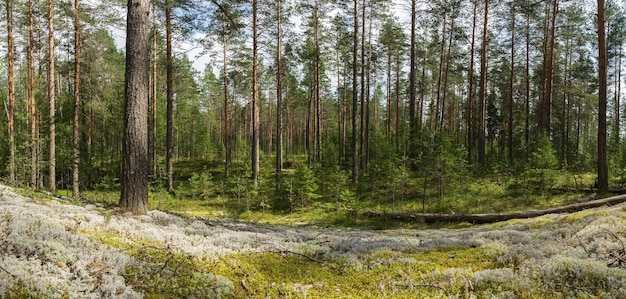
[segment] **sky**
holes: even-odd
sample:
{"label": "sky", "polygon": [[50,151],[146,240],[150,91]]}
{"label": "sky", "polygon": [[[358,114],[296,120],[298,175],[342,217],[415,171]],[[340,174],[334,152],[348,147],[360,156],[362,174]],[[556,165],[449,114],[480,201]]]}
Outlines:
{"label": "sky", "polygon": [[[176,55],[186,54],[193,63],[192,66],[199,74],[203,73],[207,64],[211,64],[216,65],[217,63],[211,58],[211,54],[206,52],[203,48],[192,42],[188,41],[185,41],[175,46],[174,51]],[[402,22],[409,23],[409,18],[408,7],[409,3],[408,0],[393,0],[392,10],[402,24]],[[118,50],[125,51],[125,39],[126,37],[125,28],[110,28]],[[299,18],[293,17],[290,22],[296,25],[296,31],[302,31],[302,22]],[[220,45],[216,43],[214,52],[219,52]],[[218,71],[219,67],[214,67],[214,71]],[[197,35],[196,38],[202,37],[201,35]]]}

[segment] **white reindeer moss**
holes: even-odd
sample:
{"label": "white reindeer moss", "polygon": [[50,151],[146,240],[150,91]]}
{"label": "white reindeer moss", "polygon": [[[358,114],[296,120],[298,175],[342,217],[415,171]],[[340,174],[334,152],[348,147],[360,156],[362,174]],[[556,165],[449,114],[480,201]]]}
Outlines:
{"label": "white reindeer moss", "polygon": [[142,216],[125,215],[114,209],[84,208],[54,200],[34,200],[5,191],[0,192],[0,298],[472,298],[626,298],[626,269],[606,266],[623,253],[626,231],[626,204],[561,215],[547,215],[533,219],[515,220],[487,225],[440,225],[438,229],[427,228],[378,231],[309,227],[266,226],[230,220],[210,220],[180,217],[153,210]]}

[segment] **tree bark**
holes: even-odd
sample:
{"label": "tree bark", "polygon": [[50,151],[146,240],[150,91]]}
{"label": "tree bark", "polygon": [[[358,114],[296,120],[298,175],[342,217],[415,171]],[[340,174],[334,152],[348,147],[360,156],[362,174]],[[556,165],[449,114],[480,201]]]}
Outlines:
{"label": "tree bark", "polygon": [[[411,21],[410,44],[410,55],[409,82],[409,112],[410,132],[412,137],[416,132],[417,126],[415,119],[416,115],[416,60],[415,54],[416,48],[416,33],[417,17],[416,13],[417,7],[417,0],[411,0]],[[395,92],[399,92],[398,90]]]}
{"label": "tree bark", "polygon": [[37,124],[36,105],[34,93],[35,85],[35,79],[34,66],[35,62],[34,55],[34,28],[33,5],[32,0],[29,0],[28,4],[29,8],[29,39],[28,46],[29,44],[28,63],[28,90],[27,94],[28,100],[30,118],[31,134],[30,139],[31,161],[31,188],[37,189],[38,160],[37,157],[37,143],[38,137]]}
{"label": "tree bark", "polygon": [[323,125],[322,120],[322,110],[321,87],[321,51],[319,41],[319,2],[316,0],[315,3],[315,65],[316,85],[315,89],[316,111],[316,143],[316,160],[321,163],[322,161],[322,129]]}
{"label": "tree bark", "polygon": [[352,69],[353,73],[352,92],[352,145],[353,155],[352,176],[352,180],[354,184],[358,183],[359,165],[358,135],[357,126],[358,95],[357,88],[358,87],[357,80],[358,76],[357,72],[358,50],[358,42],[359,38],[358,27],[358,0],[353,0],[354,4],[354,20],[353,60],[353,64]]}
{"label": "tree bark", "polygon": [[511,2],[511,57],[510,64],[511,62],[510,79],[510,90],[508,108],[508,159],[510,164],[513,165],[513,133],[514,117],[513,112],[514,100],[515,64],[515,17],[516,19],[515,10],[515,2]]}
{"label": "tree bark", "polygon": [[167,192],[171,193],[174,191],[173,182],[173,113],[173,67],[172,44],[171,13],[171,0],[166,0],[165,3],[166,31],[166,54],[167,58],[166,67],[166,123],[166,167],[167,179],[166,186]]}
{"label": "tree bark", "polygon": [[486,167],[485,150],[486,111],[487,75],[487,55],[488,47],[487,49],[488,40],[487,42],[488,22],[488,12],[489,0],[485,0],[484,9],[484,16],[482,40],[481,55],[481,67],[480,90],[480,116],[478,146],[478,160],[480,167],[484,169]]}
{"label": "tree bark", "polygon": [[222,38],[223,50],[223,77],[224,97],[223,101],[224,111],[224,135],[225,157],[225,177],[228,178],[231,158],[231,149],[230,145],[231,141],[230,127],[229,102],[228,80],[227,57],[227,53],[228,45],[227,40],[226,21],[226,17],[223,12],[222,17],[222,26],[223,32]]}
{"label": "tree bark", "polygon": [[158,176],[158,169],[157,165],[158,161],[157,138],[158,140],[157,119],[157,97],[158,99],[157,90],[158,92],[157,83],[157,76],[158,72],[157,65],[158,56],[157,51],[157,27],[156,8],[154,4],[152,5],[153,23],[153,41],[152,47],[153,53],[153,63],[152,86],[152,136],[152,158],[153,176]]}
{"label": "tree bark", "polygon": [[49,110],[50,110],[49,117],[49,174],[49,191],[54,193],[56,190],[56,145],[55,116],[56,110],[55,106],[56,102],[55,79],[55,74],[54,35],[54,9],[53,0],[48,0],[48,16],[49,44],[48,51],[49,49],[48,88]]}
{"label": "tree bark", "polygon": [[75,51],[74,62],[75,66],[74,73],[74,112],[73,135],[73,161],[72,182],[73,198],[80,198],[79,177],[79,172],[80,152],[79,145],[80,133],[79,129],[80,115],[80,81],[81,45],[80,8],[80,0],[75,0],[74,22],[75,30],[75,38],[74,43]]}
{"label": "tree bark", "polygon": [[148,132],[148,118],[149,78],[150,65],[149,60],[149,0],[128,0],[126,52],[124,133],[123,139],[122,158],[121,195],[119,206],[136,214],[145,214],[148,209],[148,177],[149,173]]}
{"label": "tree bark", "polygon": [[473,11],[472,32],[470,54],[469,79],[469,87],[467,101],[467,152],[468,156],[467,159],[470,164],[472,163],[474,158],[473,154],[474,140],[474,125],[473,121],[474,83],[474,69],[475,47],[475,39],[477,15],[477,9],[478,5],[477,1],[473,1]]}
{"label": "tree bark", "polygon": [[282,117],[282,96],[281,57],[282,56],[281,51],[281,4],[280,0],[276,0],[277,10],[277,35],[276,39],[277,43],[276,58],[276,90],[277,104],[276,111],[277,109],[276,118],[276,171],[276,190],[280,191],[281,187],[280,184],[282,168],[282,154],[283,140]]}
{"label": "tree bark", "polygon": [[525,138],[525,146],[526,152],[525,159],[528,160],[530,156],[530,12],[527,12],[526,25],[526,54],[525,79],[525,126],[524,130]]}
{"label": "tree bark", "polygon": [[445,121],[445,106],[447,94],[448,81],[449,69],[451,62],[451,48],[454,36],[455,22],[454,16],[452,16],[451,23],[450,33],[447,52],[446,55],[446,64],[444,73],[443,84],[443,94],[441,102],[440,125],[440,129],[443,133]]}
{"label": "tree bark", "polygon": [[10,154],[9,161],[10,183],[15,185],[16,181],[16,166],[15,157],[16,153],[15,134],[15,94],[14,71],[14,43],[12,29],[12,0],[6,0],[7,26],[8,68],[8,110],[9,132]]}
{"label": "tree bark", "polygon": [[367,67],[365,63],[365,41],[366,7],[366,0],[363,0],[362,4],[361,29],[361,41],[360,72],[360,124],[359,133],[360,131],[359,140],[359,158],[360,168],[363,169],[365,168],[364,157],[364,138],[365,132],[364,128],[365,116],[365,71]]}
{"label": "tree bark", "polygon": [[257,8],[257,0],[253,0],[252,4],[253,22],[253,48],[252,83],[253,87],[252,96],[252,153],[251,157],[252,167],[252,179],[254,188],[258,186],[259,164],[259,150],[260,134],[259,130],[260,126],[259,114],[258,91],[258,49],[257,20],[258,13]]}
{"label": "tree bark", "polygon": [[597,3],[598,16],[597,20],[598,24],[598,45],[599,53],[598,57],[599,69],[599,92],[598,127],[598,194],[604,194],[608,192],[608,164],[606,155],[607,151],[606,129],[607,125],[606,117],[607,101],[607,49],[605,31],[605,4],[604,0],[598,0]]}

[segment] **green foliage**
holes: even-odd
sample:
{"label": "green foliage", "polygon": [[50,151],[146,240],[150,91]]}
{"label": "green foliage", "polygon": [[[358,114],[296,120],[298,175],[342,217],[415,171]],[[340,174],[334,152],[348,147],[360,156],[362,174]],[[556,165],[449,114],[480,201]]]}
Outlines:
{"label": "green foliage", "polygon": [[192,200],[197,199],[207,199],[211,195],[214,188],[214,184],[213,179],[211,174],[207,172],[203,172],[200,174],[194,172],[190,178],[188,179],[191,197]]}
{"label": "green foliage", "polygon": [[293,184],[294,201],[293,206],[298,206],[302,208],[310,204],[315,199],[321,198],[321,196],[318,192],[319,187],[317,183],[317,179],[314,172],[309,167],[304,164],[299,164],[296,169],[294,177]]}
{"label": "green foliage", "polygon": [[553,186],[559,174],[558,167],[558,160],[555,149],[553,147],[550,138],[544,134],[537,140],[529,162],[529,168],[524,172],[524,176],[526,179],[523,186],[527,189],[535,189],[544,190]]}
{"label": "green foliage", "polygon": [[320,180],[321,189],[326,196],[331,199],[336,206],[336,208],[351,206],[356,199],[356,195],[354,191],[351,187],[351,180],[349,172],[345,171],[337,166],[333,168],[329,167],[326,172],[322,173]]}

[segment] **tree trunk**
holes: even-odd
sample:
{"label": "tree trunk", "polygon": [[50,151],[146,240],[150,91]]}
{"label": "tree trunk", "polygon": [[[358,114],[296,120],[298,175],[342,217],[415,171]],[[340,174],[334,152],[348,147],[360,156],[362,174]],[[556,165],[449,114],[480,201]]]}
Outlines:
{"label": "tree trunk", "polygon": [[512,2],[511,5],[511,45],[511,56],[510,85],[510,90],[508,108],[508,159],[510,164],[513,165],[513,133],[514,117],[513,113],[514,99],[515,63],[515,17],[515,2]]}
{"label": "tree trunk", "polygon": [[49,191],[54,193],[56,190],[56,146],[55,139],[56,141],[55,130],[55,114],[56,110],[55,106],[56,102],[55,79],[54,35],[54,9],[53,0],[48,0],[48,15],[49,19],[48,23],[49,37],[49,61],[48,87],[49,109],[50,110],[49,117],[49,174]]}
{"label": "tree trunk", "polygon": [[436,99],[435,110],[433,114],[431,111],[431,117],[434,119],[435,123],[439,123],[440,119],[439,119],[441,112],[441,89],[442,81],[445,56],[446,23],[447,19],[444,13],[443,18],[441,38],[441,47],[439,57],[438,77],[437,81],[436,94]]}
{"label": "tree trunk", "polygon": [[371,211],[363,213],[364,217],[379,218],[383,217],[389,219],[395,219],[400,221],[433,223],[448,222],[466,222],[476,224],[492,223],[517,219],[525,219],[537,217],[550,214],[554,214],[573,213],[588,209],[600,207],[607,205],[611,206],[626,202],[626,195],[621,195],[608,198],[595,200],[542,210],[493,214],[442,214],[420,213],[389,213],[375,212]]}
{"label": "tree trunk", "polygon": [[386,138],[387,142],[391,142],[391,85],[391,58],[392,60],[391,51],[391,45],[387,49],[387,73],[386,96],[387,101],[386,110]]}
{"label": "tree trunk", "polygon": [[8,68],[8,107],[9,134],[10,152],[9,163],[10,181],[11,185],[16,183],[16,166],[15,157],[16,153],[15,134],[15,94],[14,71],[14,43],[12,29],[12,0],[6,0],[7,26]]}
{"label": "tree trunk", "polygon": [[487,55],[488,47],[487,49],[488,15],[489,0],[485,0],[484,9],[484,16],[482,40],[481,55],[481,67],[480,90],[480,115],[478,147],[478,160],[480,167],[484,169],[486,167],[485,150],[486,106],[487,71]]}
{"label": "tree trunk", "polygon": [[395,85],[395,141],[396,151],[399,152],[400,148],[400,115],[401,117],[400,108],[400,70],[401,66],[400,59],[400,54],[396,52],[396,65],[395,74],[396,72],[395,80],[396,78]]}
{"label": "tree trunk", "polygon": [[260,134],[259,130],[260,126],[258,96],[258,59],[257,55],[258,55],[257,14],[257,0],[253,0],[252,4],[253,22],[253,47],[252,84],[253,91],[252,92],[252,151],[251,159],[252,165],[252,179],[254,188],[258,186],[259,164],[259,150]]}
{"label": "tree trunk", "polygon": [[37,124],[36,105],[34,93],[35,86],[34,63],[35,65],[34,54],[34,28],[33,5],[32,0],[29,0],[29,16],[28,14],[29,22],[29,40],[28,44],[29,49],[28,58],[28,93],[27,91],[30,118],[31,132],[30,140],[31,160],[31,188],[37,189],[38,160],[37,157],[37,141],[38,137]]}
{"label": "tree trunk", "polygon": [[444,73],[443,84],[443,94],[441,102],[440,125],[440,130],[443,132],[445,120],[445,106],[447,94],[448,79],[449,69],[451,61],[451,47],[453,40],[454,35],[455,21],[454,17],[452,17],[448,47],[446,55],[446,64]]}
{"label": "tree trunk", "polygon": [[620,117],[621,113],[620,114],[621,104],[621,82],[622,72],[621,68],[622,64],[622,50],[623,46],[618,44],[618,54],[616,58],[618,60],[617,63],[615,78],[616,82],[615,87],[615,97],[614,95],[615,100],[614,111],[615,116],[614,123],[614,136],[615,144],[619,144],[620,140],[620,125],[621,121]]}
{"label": "tree trunk", "polygon": [[281,50],[281,4],[280,0],[277,0],[276,4],[277,6],[277,36],[276,38],[277,42],[276,63],[276,94],[277,98],[276,111],[277,109],[276,118],[276,191],[281,191],[280,183],[282,168],[282,149],[283,145],[282,113],[282,98],[281,55],[282,57]]}
{"label": "tree trunk", "polygon": [[352,176],[352,180],[354,184],[358,183],[359,159],[357,121],[358,100],[357,83],[358,73],[357,75],[358,47],[358,41],[359,37],[358,28],[358,0],[353,0],[354,4],[354,21],[353,59],[353,64],[352,69],[353,73],[352,92],[352,145],[353,155]]}
{"label": "tree trunk", "polygon": [[467,101],[467,145],[468,162],[471,164],[474,158],[473,155],[474,137],[473,122],[474,80],[474,71],[475,37],[476,29],[477,9],[478,5],[476,0],[473,3],[473,13],[472,32],[470,54],[469,79],[469,87]]}
{"label": "tree trunk", "polygon": [[599,54],[598,58],[599,68],[599,90],[598,129],[598,194],[601,195],[608,192],[608,177],[607,148],[606,131],[607,123],[606,119],[607,99],[607,49],[605,31],[605,5],[604,0],[598,0],[597,3],[598,16],[597,20],[598,24],[598,44]]}
{"label": "tree trunk", "polygon": [[231,158],[231,143],[229,105],[228,77],[227,60],[227,52],[228,46],[226,33],[226,16],[222,13],[222,18],[223,34],[222,38],[223,50],[223,76],[224,98],[223,107],[224,105],[224,135],[225,157],[225,177],[228,178]]}
{"label": "tree trunk", "polygon": [[[412,137],[416,132],[417,127],[415,119],[416,115],[416,57],[416,36],[417,16],[416,12],[417,8],[417,0],[411,0],[411,21],[410,44],[410,55],[409,82],[409,112],[410,132]],[[396,92],[400,92],[397,89]]]}
{"label": "tree trunk", "polygon": [[80,10],[80,0],[75,0],[74,22],[75,32],[74,49],[75,47],[74,62],[75,66],[74,73],[74,112],[73,135],[73,150],[72,193],[74,198],[80,198],[79,177],[79,170],[80,154],[79,143],[80,133],[79,129],[80,115],[80,63],[81,43]]}
{"label": "tree trunk", "polygon": [[545,78],[545,84],[546,88],[542,114],[543,118],[541,130],[545,133],[550,134],[551,130],[551,114],[553,95],[555,49],[556,27],[556,22],[559,9],[558,4],[558,0],[554,0],[553,5],[552,16],[550,30],[550,38],[547,55],[547,66],[544,74]]}
{"label": "tree trunk", "polygon": [[166,167],[167,179],[166,186],[167,192],[171,193],[174,191],[173,184],[173,68],[172,45],[171,13],[171,0],[166,0],[165,3],[166,31],[166,54],[167,58],[166,67],[166,119]]}
{"label": "tree trunk", "polygon": [[156,6],[154,3],[152,6],[153,22],[152,59],[153,66],[152,81],[152,142],[151,146],[152,150],[152,175],[156,178],[158,175],[158,166],[157,168],[158,161],[157,140],[158,136],[157,123],[157,75],[158,71],[157,66],[158,55],[157,54],[157,25],[156,10]]}
{"label": "tree trunk", "polygon": [[315,2],[315,63],[316,81],[315,94],[316,106],[316,142],[316,160],[321,163],[322,161],[322,110],[321,87],[321,57],[320,59],[321,51],[319,41],[319,4],[317,0]]}
{"label": "tree trunk", "polygon": [[[364,155],[364,165],[366,168],[369,163],[370,155],[369,143],[370,137],[370,100],[371,92],[370,88],[371,84],[371,66],[372,41],[371,43],[372,35],[372,26],[373,20],[370,19],[368,33],[367,65],[366,84],[366,93],[365,97],[366,101],[365,105],[365,131],[364,133],[365,137],[364,144],[365,142]],[[371,19],[372,14],[370,6],[370,17]]]}
{"label": "tree trunk", "polygon": [[365,40],[366,6],[366,0],[363,0],[362,4],[361,27],[361,52],[360,61],[361,59],[360,68],[360,124],[359,133],[360,131],[359,140],[359,158],[360,168],[363,169],[365,168],[364,157],[364,136],[365,132],[364,127],[364,123],[365,119],[364,115],[365,111],[365,72],[366,68],[365,59]]}
{"label": "tree trunk", "polygon": [[525,79],[526,83],[525,94],[525,126],[524,130],[525,138],[525,145],[526,153],[525,158],[527,162],[530,156],[530,13],[528,13],[526,20],[526,56]]}
{"label": "tree trunk", "polygon": [[121,190],[121,195],[119,204],[122,209],[129,210],[136,214],[145,214],[148,209],[148,161],[148,120],[149,74],[149,22],[148,18],[150,1],[146,0],[128,0],[126,52],[124,135],[123,140]]}

